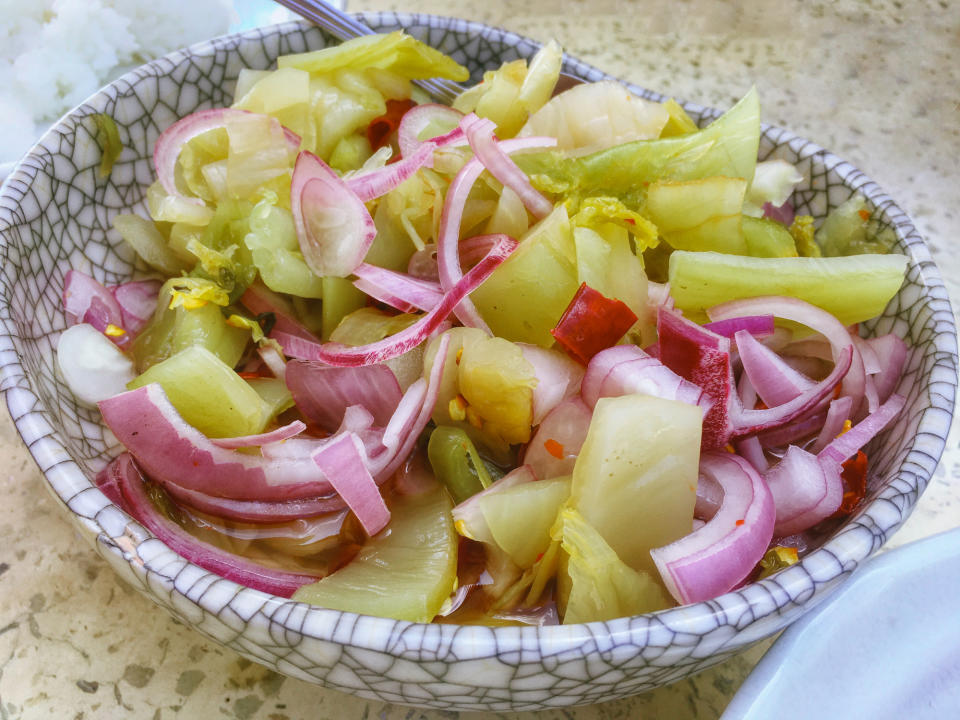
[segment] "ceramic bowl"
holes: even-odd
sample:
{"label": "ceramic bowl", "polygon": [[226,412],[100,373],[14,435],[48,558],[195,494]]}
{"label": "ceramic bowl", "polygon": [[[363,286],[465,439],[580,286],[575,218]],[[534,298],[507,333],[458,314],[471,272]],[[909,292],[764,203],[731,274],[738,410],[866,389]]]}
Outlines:
{"label": "ceramic bowl", "polygon": [[[904,521],[929,481],[943,449],[954,403],[956,336],[947,294],[922,238],[897,204],[858,170],[832,154],[782,129],[765,126],[760,157],[783,157],[796,164],[807,180],[794,197],[798,210],[820,219],[856,191],[865,195],[876,219],[896,232],[900,251],[910,256],[905,285],[880,318],[862,326],[867,335],[894,332],[905,338],[911,349],[899,391],[908,398],[904,414],[872,446],[873,467],[867,502],[797,565],[711,601],[650,614],[582,625],[496,628],[416,624],[310,607],[239,586],[185,562],[112,504],[90,481],[117,449],[96,412],[78,406],[55,372],[54,354],[58,336],[66,325],[60,304],[64,275],[70,267],[89,272],[106,284],[124,281],[139,269],[110,224],[115,213],[144,210],[144,190],[152,180],[151,150],[160,131],[193,110],[230,104],[235,80],[241,67],[269,68],[278,55],[322,47],[333,40],[315,28],[294,22],[213,40],[144,65],[103,89],[52,128],[8,178],[0,195],[0,368],[9,410],[54,494],[82,534],[127,582],[199,633],[284,674],[370,698],[406,704],[468,710],[517,710],[600,702],[649,690],[709,667],[788,625],[830,593]],[[380,30],[402,27],[471,67],[475,81],[484,69],[535,52],[536,43],[514,34],[464,21],[414,15],[377,14],[364,19]],[[99,151],[83,118],[102,111],[115,118],[125,148],[108,179],[98,178]],[[568,58],[565,70],[592,81],[606,77],[600,70]],[[687,110],[702,125],[720,112],[688,103]],[[634,86],[633,92],[657,100],[657,94]]]}

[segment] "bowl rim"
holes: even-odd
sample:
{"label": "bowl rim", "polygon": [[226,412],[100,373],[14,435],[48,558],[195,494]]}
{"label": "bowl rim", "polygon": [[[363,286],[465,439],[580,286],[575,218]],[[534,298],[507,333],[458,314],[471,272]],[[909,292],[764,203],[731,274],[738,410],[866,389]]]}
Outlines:
{"label": "bowl rim", "polygon": [[[847,521],[837,534],[788,569],[708,601],[661,610],[653,613],[573,625],[498,627],[407,622],[306,605],[238,585],[183,561],[198,576],[209,576],[211,584],[228,584],[228,594],[256,603],[268,620],[307,637],[338,643],[390,653],[403,653],[407,647],[400,639],[434,635],[437,657],[454,654],[458,659],[486,658],[495,646],[497,654],[534,647],[556,652],[590,643],[598,650],[628,638],[633,645],[666,647],[677,641],[677,633],[699,633],[705,622],[735,623],[739,640],[723,649],[749,644],[778,630],[776,626],[751,635],[749,626],[767,615],[754,616],[757,602],[773,603],[770,614],[783,616],[782,626],[824,598],[839,582],[876,551],[909,514],[937,466],[951,422],[956,388],[956,330],[947,292],[927,246],[906,213],[879,186],[847,161],[787,130],[765,124],[762,131],[776,133],[778,142],[802,147],[804,156],[813,155],[826,171],[836,172],[849,189],[860,192],[885,217],[908,253],[925,288],[924,298],[940,331],[935,343],[940,356],[929,373],[943,404],[924,408],[916,429],[928,445],[918,449],[916,437],[882,491]],[[27,442],[24,426],[36,421],[47,426],[46,443],[27,443],[30,451],[44,475],[45,482],[80,524],[97,538],[101,553],[108,552],[137,572],[147,573],[151,561],[138,552],[153,545],[153,557],[164,555],[154,544],[179,558],[143,528],[107,500],[76,463],[40,411],[25,408],[42,407],[12,342],[17,335],[6,296],[0,296],[0,390],[6,390],[6,402],[22,439]],[[234,52],[240,44],[274,34],[310,30],[310,23],[294,21],[217,37],[168,54],[124,74],[60,118],[25,155],[0,188],[0,236],[15,223],[17,205],[43,163],[47,148],[71,119],[87,114],[92,104],[115,86],[135,83],[193,55],[219,51]],[[422,24],[431,27],[454,21],[458,30],[493,37],[529,56],[540,44],[516,33],[476,22],[423,14],[379,12],[358,14],[360,18],[381,28]],[[563,69],[591,80],[618,79],[576,58],[565,56]],[[67,477],[76,494],[67,498],[55,490],[48,476],[53,469]],[[174,589],[189,602],[216,616],[222,605],[212,605],[206,592],[193,599]],[[80,494],[100,507],[88,515],[80,515],[71,505]],[[684,101],[684,108],[708,120],[721,111]],[[115,512],[127,519],[128,542],[118,542]],[[660,101],[668,96],[624,82],[636,94]],[[306,607],[295,628],[285,624],[294,604]],[[898,511],[898,517],[875,517],[872,510],[885,503]],[[898,487],[897,478],[911,476],[918,487]],[[819,575],[827,566],[840,569],[829,578]],[[0,255],[6,256],[6,240],[0,244]]]}

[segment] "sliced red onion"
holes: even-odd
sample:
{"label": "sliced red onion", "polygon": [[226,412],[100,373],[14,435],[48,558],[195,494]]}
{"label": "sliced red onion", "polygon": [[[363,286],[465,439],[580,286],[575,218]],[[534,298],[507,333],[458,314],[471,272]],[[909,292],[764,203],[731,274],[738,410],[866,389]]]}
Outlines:
{"label": "sliced red onion", "polygon": [[[439,340],[437,355],[429,376],[426,380],[422,378],[411,385],[383,433],[383,444],[386,449],[371,465],[371,472],[380,483],[394,474],[411,454],[420,435],[430,421],[438,395],[451,336],[445,335]],[[416,414],[402,412],[409,406],[418,408]],[[405,404],[409,395],[410,402]]]}
{"label": "sliced red onion", "polygon": [[571,474],[577,457],[585,440],[592,415],[591,409],[578,397],[574,396],[561,403],[546,415],[525,449],[523,458],[524,462],[539,479],[549,479]]}
{"label": "sliced red onion", "polygon": [[811,448],[812,453],[818,453],[828,444],[842,432],[845,422],[849,419],[852,408],[852,399],[846,396],[834,399],[830,403],[824,421],[817,438]]}
{"label": "sliced red onion", "polygon": [[865,445],[902,411],[906,401],[903,396],[894,394],[875,411],[859,422],[848,431],[831,441],[818,455],[821,461],[828,461],[840,464],[853,455]]}
{"label": "sliced red onion", "polygon": [[312,456],[314,461],[357,517],[367,534],[373,536],[389,524],[390,513],[383,500],[376,482],[368,469],[365,457],[366,453],[361,440],[351,433],[344,433],[337,436],[317,450]]}
{"label": "sliced red onion", "polygon": [[658,316],[659,352],[662,363],[682,377],[698,386],[713,403],[703,420],[702,446],[705,451],[725,447],[733,433],[731,412],[735,409],[732,384],[733,380],[730,359],[730,340],[700,326],[676,312],[660,305]]}
{"label": "sliced red onion", "polygon": [[509,237],[499,241],[484,258],[450,289],[439,304],[409,327],[383,340],[366,345],[348,347],[336,343],[316,344],[278,332],[274,333],[274,337],[282,346],[288,356],[310,360],[314,360],[337,366],[357,366],[378,363],[401,355],[423,342],[446,318],[457,304],[484,281],[492,272],[517,246]]}
{"label": "sliced red onion", "polygon": [[774,206],[770,201],[763,204],[763,217],[774,220],[788,227],[793,223],[795,216],[795,209],[790,201],[786,201],[781,206]]}
{"label": "sliced red onion", "polygon": [[706,414],[709,410],[712,402],[699,387],[676,374],[657,359],[651,357],[638,347],[630,345],[619,345],[602,351],[593,357],[588,365],[581,388],[583,400],[592,409],[600,398],[639,393],[701,406]]}
{"label": "sliced red onion", "polygon": [[210,495],[242,500],[283,501],[325,496],[333,492],[330,483],[318,473],[316,466],[309,458],[279,461],[220,447],[183,420],[168,399],[159,384],[153,383],[99,402],[99,406],[105,422],[150,477],[163,484],[169,483]]}
{"label": "sliced red onion", "polygon": [[147,280],[131,281],[108,288],[120,307],[122,315],[122,326],[129,334],[131,339],[136,337],[153,316],[157,306],[159,293],[162,283],[158,280]]}
{"label": "sliced red onion", "polygon": [[357,278],[353,283],[357,288],[374,298],[403,312],[428,311],[434,308],[443,298],[443,293],[438,282],[423,280],[411,275],[397,272],[362,262],[353,272]]}
{"label": "sliced red onion", "polygon": [[308,266],[318,276],[347,277],[362,262],[376,235],[376,229],[373,219],[363,202],[329,166],[309,151],[302,151],[297,157],[291,181],[291,207],[301,251]]}
{"label": "sliced red onion", "polygon": [[282,501],[237,500],[209,495],[182,487],[171,482],[161,482],[162,488],[179,504],[221,518],[245,522],[266,523],[278,522],[318,516],[343,509],[347,505],[339,495],[334,494],[321,497]]}
{"label": "sliced red onion", "polygon": [[843,350],[848,347],[852,348],[851,367],[843,379],[843,394],[853,397],[855,412],[864,394],[865,374],[862,360],[846,327],[830,313],[797,298],[778,296],[765,296],[731,301],[711,308],[707,312],[711,320],[715,321],[766,313],[770,313],[777,317],[803,324],[824,336],[831,344],[833,361],[837,363]]}
{"label": "sliced red onion", "polygon": [[505,186],[513,190],[532,214],[541,219],[549,214],[553,209],[553,203],[534,188],[527,176],[500,146],[494,135],[495,124],[489,121],[485,122],[472,113],[462,120],[460,126],[465,133],[475,156],[493,176]]}
{"label": "sliced red onion", "polygon": [[292,360],[287,363],[285,381],[299,410],[310,421],[328,432],[335,432],[344,420],[345,411],[351,406],[360,405],[369,413],[373,422],[382,427],[387,425],[401,400],[402,392],[393,372],[384,365],[380,364],[351,368],[334,367],[300,360]]}
{"label": "sliced red onion", "polygon": [[745,331],[755,337],[762,338],[771,336],[775,333],[774,316],[769,315],[763,315],[733,318],[726,320],[706,323],[702,326],[713,332],[724,337],[733,338],[737,331]]}
{"label": "sliced red onion", "polygon": [[788,365],[773,351],[755,339],[752,334],[745,330],[738,330],[734,336],[742,364],[753,388],[769,408],[787,403],[811,388],[816,384],[813,380],[801,374]]}
{"label": "sliced red onion", "polygon": [[[448,292],[457,284],[463,275],[459,257],[459,247],[461,224],[465,204],[471,189],[484,170],[483,164],[475,157],[464,165],[451,182],[448,188],[442,212],[437,244],[437,255],[439,279],[443,289]],[[489,333],[489,329],[468,297],[464,298],[455,308],[454,313],[465,326],[482,328]],[[555,144],[555,139],[531,138],[517,138],[500,142],[500,148],[507,153]]]}
{"label": "sliced red onion", "polygon": [[433,167],[433,153],[437,146],[433,143],[427,142],[417,147],[410,155],[404,154],[401,160],[373,170],[355,175],[346,180],[346,185],[364,203],[386,194],[413,175],[422,167]]}
{"label": "sliced red onion", "polygon": [[[100,332],[106,334],[115,344],[122,346],[130,342],[124,326],[122,308],[111,292],[92,277],[76,270],[69,270],[64,277],[63,302],[66,315],[71,324],[87,323]],[[106,332],[110,325],[124,331],[119,334],[112,335]]]}
{"label": "sliced red onion", "polygon": [[275,330],[311,341],[318,341],[317,337],[285,311],[283,300],[273,292],[259,285],[251,285],[240,298],[240,302],[252,313],[258,317],[262,315],[269,314],[273,315],[274,321],[271,331]]}
{"label": "sliced red onion", "polygon": [[471,267],[479,261],[490,249],[500,239],[507,236],[503,234],[488,234],[475,236],[462,240],[459,245],[459,255],[462,266],[467,268]]}
{"label": "sliced red onion", "polygon": [[[198,204],[204,204],[199,198],[186,197],[176,188],[175,176],[176,162],[184,146],[192,139],[208,131],[225,126],[229,120],[251,114],[244,110],[229,108],[214,108],[193,113],[178,121],[168,128],[158,137],[154,149],[153,159],[158,178],[165,191],[170,195],[187,199]],[[282,128],[291,153],[295,153],[300,145],[301,138],[286,128]],[[270,122],[279,126],[277,119],[270,118]]]}
{"label": "sliced red onion", "polygon": [[856,335],[854,331],[851,331],[851,337],[861,355],[863,362],[866,375],[873,375],[879,373],[882,368],[882,364],[874,349],[873,345],[866,340]]}
{"label": "sliced red onion", "polygon": [[772,496],[763,479],[746,460],[730,453],[706,453],[701,458],[700,473],[718,482],[723,491],[723,499],[718,510],[703,527],[669,545],[651,550],[651,555],[671,595],[682,604],[712,599],[732,589],[749,575],[764,554],[773,536],[775,510]]}
{"label": "sliced red onion", "polygon": [[763,447],[758,437],[756,435],[738,439],[734,441],[734,446],[738,454],[749,462],[758,472],[763,473],[768,470],[769,466]]}
{"label": "sliced red onion", "polygon": [[253,435],[225,438],[209,438],[213,444],[223,448],[232,449],[251,447],[257,447],[272,443],[281,442],[300,434],[306,429],[306,425],[300,420],[296,420],[272,431]]}
{"label": "sliced red onion", "polygon": [[579,392],[584,373],[584,367],[564,353],[525,343],[517,343],[524,357],[533,367],[537,383],[533,392],[533,426],[539,425],[547,414],[565,400]]}
{"label": "sliced red onion", "polygon": [[435,145],[440,146],[459,144],[467,144],[459,124],[463,116],[461,112],[444,105],[431,103],[416,106],[404,113],[397,130],[398,147],[403,157],[412,156],[426,141],[420,139],[420,135],[430,126],[437,123],[441,126],[451,126],[453,130],[437,138],[432,139]]}
{"label": "sliced red onion", "polygon": [[833,351],[830,342],[825,338],[821,336],[814,336],[799,340],[788,342],[781,350],[785,355],[820,360],[827,362],[833,362]]}
{"label": "sliced red onion", "polygon": [[733,436],[743,436],[782,425],[801,417],[815,410],[822,400],[830,394],[850,370],[854,348],[851,344],[843,349],[831,373],[821,381],[788,402],[764,410],[746,409],[736,403],[731,409],[730,418]]}
{"label": "sliced red onion", "polygon": [[824,409],[824,411],[817,411],[805,416],[767,430],[761,431],[756,435],[765,449],[782,448],[790,444],[806,441],[821,430],[825,422],[827,413]]}
{"label": "sliced red onion", "polygon": [[884,402],[890,397],[900,379],[907,356],[907,347],[902,339],[892,334],[871,338],[865,341],[871,345],[877,358],[879,359],[881,368],[874,380],[876,390],[879,401]]}
{"label": "sliced red onion", "polygon": [[424,248],[413,253],[408,263],[407,272],[412,276],[422,280],[439,283],[439,272],[437,264],[437,246],[433,243],[429,243],[424,246]]}
{"label": "sliced red onion", "polygon": [[122,508],[173,551],[188,561],[204,569],[245,586],[268,593],[288,598],[301,586],[315,582],[320,576],[313,574],[291,572],[269,568],[219,548],[196,538],[158,511],[147,494],[143,477],[128,453],[124,453],[111,463],[97,478],[97,483],[111,484],[118,489],[123,502]]}
{"label": "sliced red onion", "polygon": [[723,489],[720,485],[712,476],[708,476],[701,473],[698,479],[697,491],[694,512],[695,518],[705,522],[711,519],[719,509],[723,501],[724,495]]}
{"label": "sliced red onion", "polygon": [[775,536],[782,537],[801,532],[833,514],[839,507],[843,497],[843,487],[839,463],[820,462],[816,456],[792,444],[782,459],[765,474],[766,481],[774,500],[776,511]]}
{"label": "sliced red onion", "polygon": [[286,360],[282,355],[275,347],[268,345],[263,345],[256,350],[262,361],[274,376],[274,377],[285,381],[286,369]]}

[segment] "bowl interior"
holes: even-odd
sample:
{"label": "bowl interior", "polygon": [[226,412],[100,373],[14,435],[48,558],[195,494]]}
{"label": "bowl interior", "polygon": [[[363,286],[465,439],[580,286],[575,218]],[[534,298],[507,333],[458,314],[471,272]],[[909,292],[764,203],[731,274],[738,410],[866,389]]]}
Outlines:
{"label": "bowl interior", "polygon": [[[50,488],[98,550],[133,585],[206,635],[285,673],[383,700],[474,710],[520,709],[604,700],[645,690],[697,671],[778,630],[820,599],[871,553],[903,522],[934,472],[949,427],[956,383],[956,340],[953,318],[941,279],[918,232],[895,202],[857,169],[814,144],[776,127],[764,127],[760,158],[781,157],[795,163],[806,179],[794,197],[798,211],[819,219],[857,191],[866,197],[876,224],[894,229],[900,251],[910,256],[906,283],[883,314],[861,328],[867,336],[893,332],[906,339],[911,349],[899,391],[907,397],[906,411],[870,448],[872,467],[867,502],[798,565],[711,602],[635,618],[555,628],[462,629],[451,626],[422,626],[307,607],[241,588],[184,562],[109,503],[90,480],[118,450],[95,410],[79,406],[57,375],[54,352],[58,336],[66,326],[60,303],[65,272],[77,268],[110,285],[145,270],[111,227],[111,218],[124,211],[145,215],[144,190],[153,181],[152,148],[158,134],[178,118],[199,109],[229,104],[240,68],[269,68],[278,55],[322,47],[333,40],[314,27],[292,23],[221,38],[168,56],[133,71],[89,99],[47,133],[7,180],[0,195],[0,302],[2,385],[19,431],[46,476]],[[469,66],[475,78],[503,61],[531,55],[538,46],[526,38],[466,21],[385,13],[364,17],[376,29],[404,28]],[[117,123],[125,148],[108,178],[98,177],[99,154],[91,115],[107,112]],[[568,57],[565,70],[591,80],[608,77],[595,68]],[[688,103],[687,109],[702,126],[720,112]],[[529,673],[545,674],[557,682],[535,685]],[[639,95],[662,100],[658,94],[632,86]],[[429,683],[417,674],[432,662]]]}

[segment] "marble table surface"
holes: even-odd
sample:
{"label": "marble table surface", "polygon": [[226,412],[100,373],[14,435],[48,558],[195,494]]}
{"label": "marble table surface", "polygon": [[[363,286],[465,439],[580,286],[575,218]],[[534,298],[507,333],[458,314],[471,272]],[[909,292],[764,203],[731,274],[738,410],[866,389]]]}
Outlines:
{"label": "marble table surface", "polygon": [[[546,40],[554,36],[570,53],[638,84],[708,105],[727,107],[754,83],[759,88],[765,121],[785,126],[852,161],[896,198],[928,239],[955,303],[960,301],[960,220],[956,205],[960,183],[960,4],[949,0],[770,1],[739,4],[730,0],[525,0],[486,0],[471,4],[445,0],[420,0],[416,3],[351,0],[350,10],[408,10],[466,17]],[[0,424],[0,718],[226,718],[278,720],[305,718],[450,719],[457,713],[413,709],[360,699],[283,677],[210,643],[119,582],[103,561],[80,540],[46,491],[43,479],[5,413]],[[510,715],[520,719],[718,718],[769,643],[762,644],[698,676],[641,696],[589,707]],[[955,422],[942,462],[911,518],[889,544],[888,548],[960,526],[960,423]]]}

